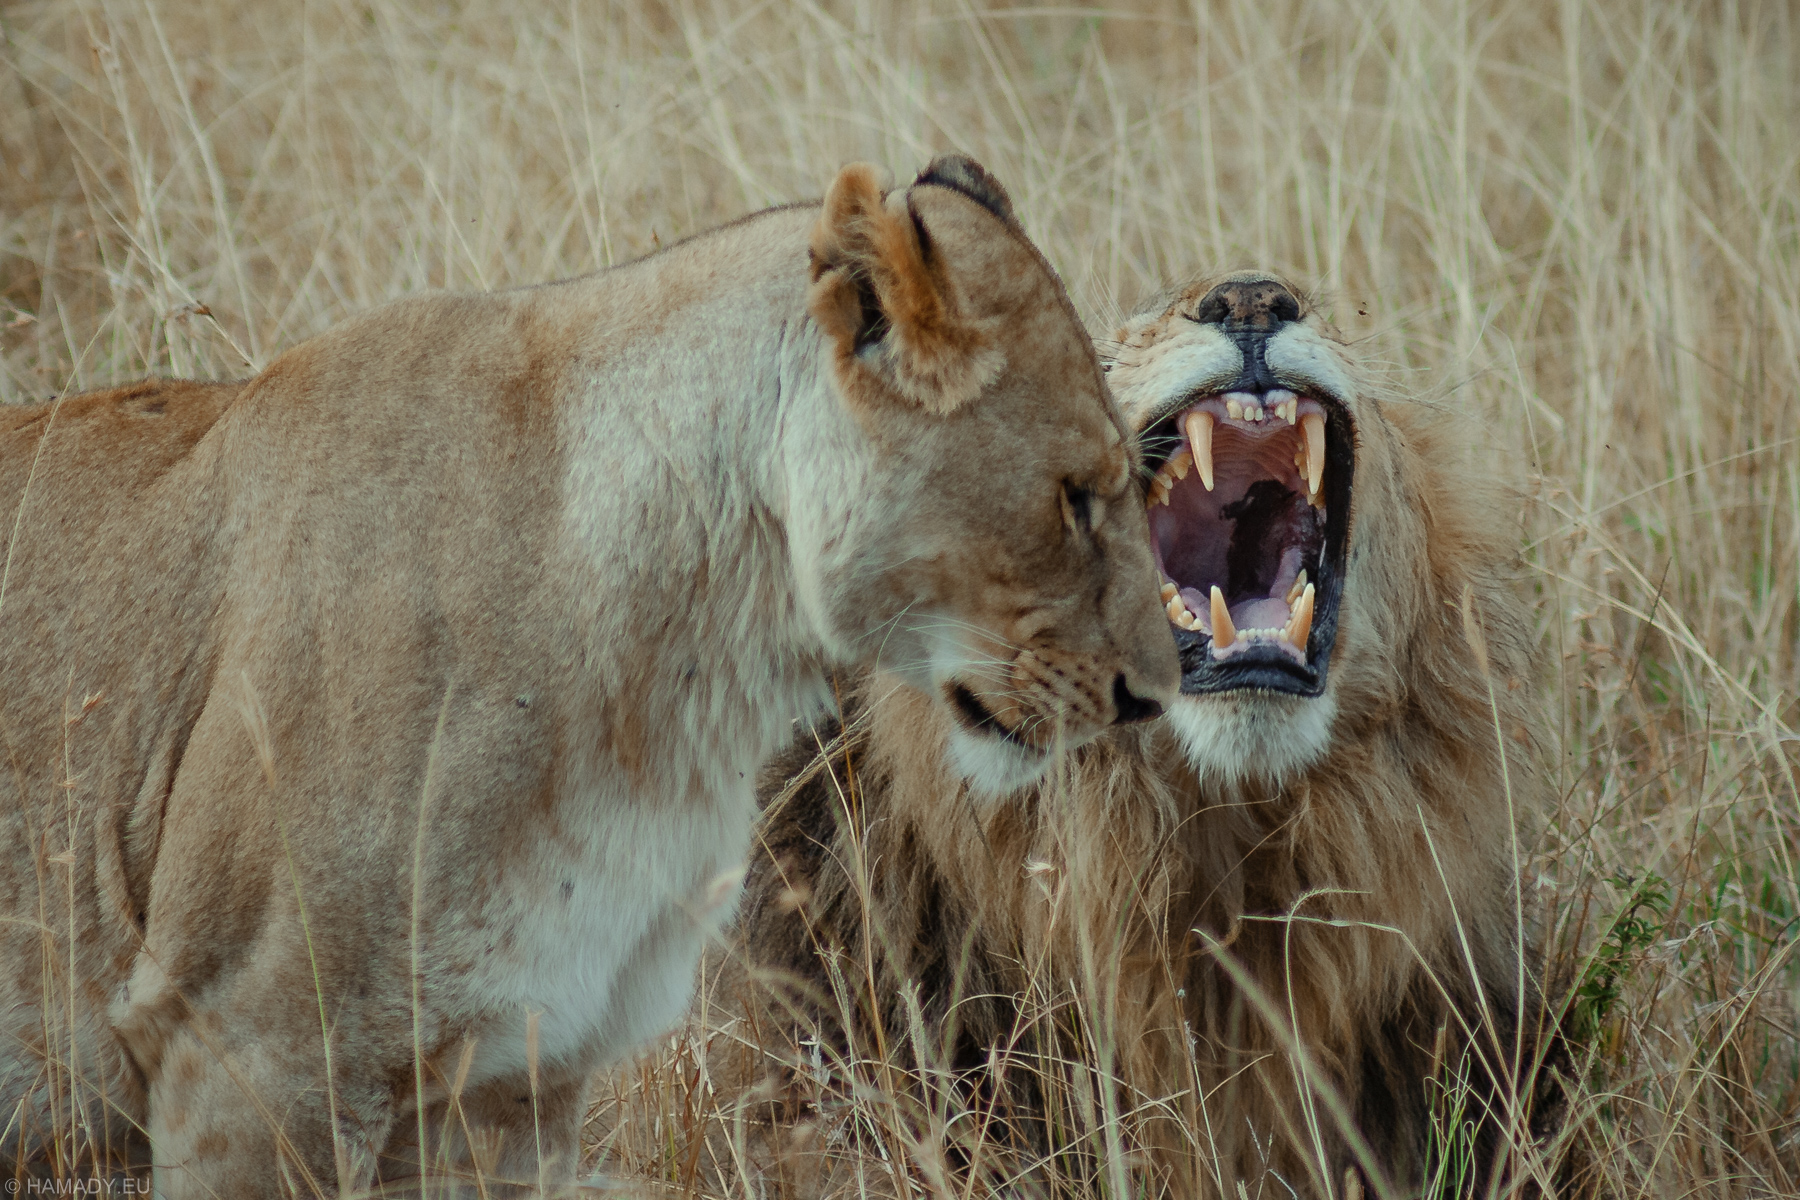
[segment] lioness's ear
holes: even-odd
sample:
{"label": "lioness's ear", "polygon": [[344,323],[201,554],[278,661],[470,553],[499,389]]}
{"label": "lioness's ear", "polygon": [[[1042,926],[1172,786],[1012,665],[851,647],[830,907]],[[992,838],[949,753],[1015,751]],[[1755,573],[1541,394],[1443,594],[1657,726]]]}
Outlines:
{"label": "lioness's ear", "polygon": [[928,184],[952,188],[980,204],[1009,225],[1016,224],[1009,196],[1002,185],[975,160],[961,154],[945,154],[935,157],[915,181],[914,187]]}
{"label": "lioness's ear", "polygon": [[[845,166],[829,189],[810,243],[812,280],[807,308],[833,346],[838,382],[847,395],[871,398],[890,391],[932,413],[946,414],[974,398],[1004,367],[1004,356],[986,330],[966,316],[948,267],[904,193],[884,194],[876,169],[866,164]],[[945,159],[934,162],[914,185],[935,184],[969,194],[963,186],[929,177]],[[1004,192],[991,185],[1010,218]],[[992,182],[979,167],[964,159],[984,181]]]}

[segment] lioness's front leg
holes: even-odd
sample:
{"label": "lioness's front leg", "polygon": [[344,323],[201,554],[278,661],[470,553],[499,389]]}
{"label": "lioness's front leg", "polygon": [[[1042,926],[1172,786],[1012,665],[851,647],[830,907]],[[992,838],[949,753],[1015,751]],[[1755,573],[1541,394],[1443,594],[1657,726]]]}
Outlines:
{"label": "lioness's front leg", "polygon": [[324,1196],[354,1193],[373,1182],[375,1153],[393,1126],[393,1102],[365,1069],[353,1081],[338,1080],[327,1094],[318,1038],[296,1043],[261,1035],[246,1013],[211,1011],[198,1014],[169,1037],[150,1089],[148,1130],[154,1150],[155,1193],[159,1200],[208,1200],[236,1196]]}
{"label": "lioness's front leg", "polygon": [[[538,1080],[512,1075],[473,1086],[445,1100],[442,1061],[425,1066],[427,1096],[424,1120],[397,1101],[416,1087],[417,1068],[407,1056],[335,1056],[329,1092],[325,1085],[325,1060],[318,1037],[292,1041],[262,1036],[244,1014],[215,1010],[196,1014],[167,1037],[150,1086],[149,1131],[155,1150],[155,1192],[161,1200],[259,1195],[336,1196],[372,1190],[385,1197],[518,1196],[557,1193],[575,1180],[585,1083],[592,1065],[547,1066]],[[314,998],[304,995],[285,1018],[306,1021]],[[251,1005],[264,1021],[289,1001],[271,997],[266,1005]],[[418,1148],[421,1123],[428,1143],[423,1172]]]}
{"label": "lioness's front leg", "polygon": [[420,1192],[430,1197],[483,1196],[493,1200],[539,1194],[553,1195],[574,1182],[587,1075],[586,1070],[552,1070],[534,1084],[528,1077],[497,1080],[429,1105],[423,1120],[427,1149],[423,1172],[419,1164],[419,1122],[416,1113],[396,1122],[389,1143],[380,1156],[379,1173],[383,1197],[411,1196]]}

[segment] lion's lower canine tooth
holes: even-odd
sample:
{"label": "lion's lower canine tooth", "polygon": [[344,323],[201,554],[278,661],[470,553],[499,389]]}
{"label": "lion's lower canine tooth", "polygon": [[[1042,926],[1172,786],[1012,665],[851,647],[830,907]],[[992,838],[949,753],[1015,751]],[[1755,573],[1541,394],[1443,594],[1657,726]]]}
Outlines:
{"label": "lion's lower canine tooth", "polygon": [[1298,573],[1294,582],[1284,597],[1285,601],[1291,608],[1300,594],[1307,585],[1307,577],[1305,569],[1301,569]]}
{"label": "lion's lower canine tooth", "polygon": [[1319,493],[1325,462],[1325,428],[1323,415],[1317,413],[1307,413],[1300,419],[1305,436],[1306,476],[1309,494],[1314,497]]}
{"label": "lion's lower canine tooth", "polygon": [[1213,415],[1205,411],[1189,413],[1185,421],[1185,431],[1192,457],[1204,487],[1209,492],[1214,489],[1214,478],[1212,448],[1212,438],[1215,421]]}
{"label": "lion's lower canine tooth", "polygon": [[1210,613],[1212,628],[1212,636],[1215,649],[1226,649],[1238,639],[1221,589],[1213,584],[1210,595]]}
{"label": "lion's lower canine tooth", "polygon": [[1287,640],[1304,651],[1308,640],[1313,619],[1315,590],[1313,585],[1308,583],[1303,591],[1285,632]]}

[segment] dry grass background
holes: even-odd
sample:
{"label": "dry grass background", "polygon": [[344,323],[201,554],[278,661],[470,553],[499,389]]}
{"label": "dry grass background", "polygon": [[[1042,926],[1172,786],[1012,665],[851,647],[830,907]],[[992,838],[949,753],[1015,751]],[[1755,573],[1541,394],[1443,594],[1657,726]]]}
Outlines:
{"label": "dry grass background", "polygon": [[[239,377],[354,311],[417,289],[497,287],[591,271],[759,206],[818,194],[841,162],[869,158],[905,177],[939,149],[963,148],[993,168],[1097,330],[1137,297],[1198,270],[1263,265],[1320,285],[1338,324],[1411,387],[1479,417],[1520,501],[1493,519],[1517,526],[1541,621],[1560,796],[1527,879],[1595,1034],[1566,1136],[1583,1145],[1593,1179],[1617,1196],[1767,1196],[1800,1194],[1800,796],[1800,13],[1785,2],[1219,0],[1198,6],[976,7],[963,2],[414,3],[379,0],[15,0],[0,15],[0,400],[15,402],[155,373]],[[678,1039],[606,1091],[602,1105],[634,1092],[650,1124],[614,1146],[616,1163],[683,1190],[716,1107],[688,1040]]]}

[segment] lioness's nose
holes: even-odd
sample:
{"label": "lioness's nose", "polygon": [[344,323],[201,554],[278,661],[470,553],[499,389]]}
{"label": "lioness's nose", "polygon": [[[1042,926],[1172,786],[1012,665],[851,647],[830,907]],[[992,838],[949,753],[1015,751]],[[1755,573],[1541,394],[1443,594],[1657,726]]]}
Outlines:
{"label": "lioness's nose", "polygon": [[1116,724],[1128,724],[1154,719],[1162,714],[1163,706],[1155,700],[1140,697],[1130,692],[1124,673],[1116,675],[1113,693]]}

